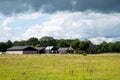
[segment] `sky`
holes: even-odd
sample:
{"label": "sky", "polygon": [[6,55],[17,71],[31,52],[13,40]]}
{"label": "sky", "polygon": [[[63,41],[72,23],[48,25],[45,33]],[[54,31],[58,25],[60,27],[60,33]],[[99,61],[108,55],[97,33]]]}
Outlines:
{"label": "sky", "polygon": [[26,40],[32,37],[35,37],[39,39],[44,36],[50,36],[55,38],[56,39],[78,39],[83,40],[87,39],[91,41],[95,44],[98,44],[104,41],[109,42],[111,42],[120,41],[120,0],[0,0],[0,42],[4,42],[8,40],[14,41],[18,40],[18,41],[22,40]]}

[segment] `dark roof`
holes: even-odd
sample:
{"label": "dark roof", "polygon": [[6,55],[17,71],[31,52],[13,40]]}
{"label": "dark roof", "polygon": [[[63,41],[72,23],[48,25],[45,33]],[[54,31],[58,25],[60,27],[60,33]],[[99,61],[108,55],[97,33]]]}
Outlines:
{"label": "dark roof", "polygon": [[67,51],[69,49],[67,48],[59,48],[58,51]]}
{"label": "dark roof", "polygon": [[14,46],[12,47],[7,49],[7,51],[16,51],[14,50],[19,51],[21,51],[26,49],[29,48],[33,50],[35,50],[35,49],[29,46]]}
{"label": "dark roof", "polygon": [[63,48],[59,48],[58,51],[64,51],[71,50],[75,50],[71,47],[65,47]]}
{"label": "dark roof", "polygon": [[44,50],[46,48],[44,47],[38,47],[35,49],[40,50]]}
{"label": "dark roof", "polygon": [[70,45],[69,50],[74,50]]}

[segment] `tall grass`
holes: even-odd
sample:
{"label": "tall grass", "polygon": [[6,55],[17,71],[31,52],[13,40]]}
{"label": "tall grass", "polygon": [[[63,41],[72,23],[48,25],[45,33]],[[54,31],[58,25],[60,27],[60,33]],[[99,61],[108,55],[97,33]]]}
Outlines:
{"label": "tall grass", "polygon": [[66,55],[0,55],[0,80],[120,80],[120,55],[118,54],[109,54],[91,55],[86,56],[78,55],[72,55],[68,54]]}

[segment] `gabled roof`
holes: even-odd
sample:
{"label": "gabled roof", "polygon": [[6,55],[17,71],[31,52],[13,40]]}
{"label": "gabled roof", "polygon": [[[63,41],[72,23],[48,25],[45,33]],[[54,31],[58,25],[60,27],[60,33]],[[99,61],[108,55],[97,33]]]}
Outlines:
{"label": "gabled roof", "polygon": [[75,50],[71,47],[66,47],[62,48],[59,48],[58,51],[64,51],[73,50],[71,51]]}
{"label": "gabled roof", "polygon": [[59,48],[58,51],[67,51],[69,49],[67,48]]}
{"label": "gabled roof", "polygon": [[40,50],[44,50],[46,48],[44,47],[38,47],[35,49]]}
{"label": "gabled roof", "polygon": [[7,51],[16,51],[14,50],[18,51],[21,51],[25,49],[30,48],[35,50],[35,49],[29,46],[14,46],[12,47],[7,49]]}
{"label": "gabled roof", "polygon": [[70,45],[69,50],[74,50]]}
{"label": "gabled roof", "polygon": [[53,46],[48,46],[44,49],[47,50],[51,50],[55,47]]}

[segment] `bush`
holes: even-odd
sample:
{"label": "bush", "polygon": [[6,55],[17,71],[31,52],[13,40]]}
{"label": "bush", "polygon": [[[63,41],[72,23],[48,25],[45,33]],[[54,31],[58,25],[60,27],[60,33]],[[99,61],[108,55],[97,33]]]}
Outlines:
{"label": "bush", "polygon": [[83,56],[87,56],[87,52],[86,54],[84,51]]}

